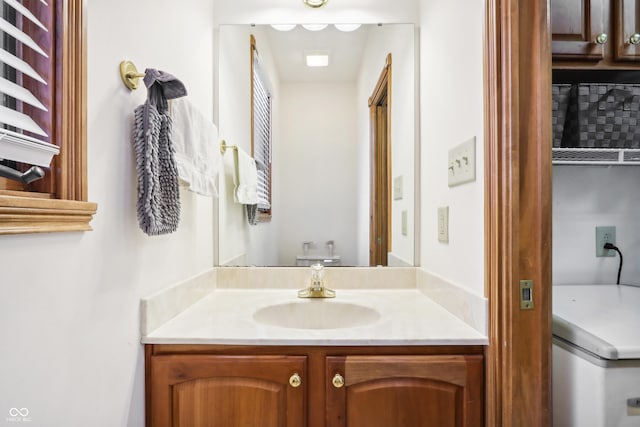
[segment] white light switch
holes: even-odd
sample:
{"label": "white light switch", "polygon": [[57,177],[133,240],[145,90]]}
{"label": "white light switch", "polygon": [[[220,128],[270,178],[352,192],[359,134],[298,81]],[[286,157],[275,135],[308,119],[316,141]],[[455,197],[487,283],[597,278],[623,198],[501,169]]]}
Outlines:
{"label": "white light switch", "polygon": [[475,136],[467,141],[449,150],[448,161],[448,186],[450,187],[473,181],[476,179],[475,170],[476,159],[475,152]]}
{"label": "white light switch", "polygon": [[449,235],[448,231],[449,227],[448,225],[449,207],[438,207],[438,241],[444,243],[449,243]]}

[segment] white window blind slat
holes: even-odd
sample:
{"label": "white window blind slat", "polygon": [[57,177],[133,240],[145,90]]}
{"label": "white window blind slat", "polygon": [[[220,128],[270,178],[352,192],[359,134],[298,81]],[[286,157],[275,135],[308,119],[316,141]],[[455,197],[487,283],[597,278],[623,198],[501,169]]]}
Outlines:
{"label": "white window blind slat", "polygon": [[[39,82],[42,88],[47,87],[47,82],[22,56],[26,46],[44,58],[50,58],[46,51],[34,41],[35,36],[31,33],[27,33],[20,24],[31,22],[40,28],[31,27],[35,32],[48,31],[47,27],[18,0],[0,0],[11,8],[4,9],[9,13],[0,18],[0,32],[4,37],[4,42],[0,44],[0,65],[5,65],[8,72],[0,77],[0,100],[0,135],[2,159],[48,166],[51,160],[51,156],[59,153],[59,148],[41,139],[48,138],[47,132],[22,108],[27,104],[43,111],[48,111],[44,97],[39,95],[38,88],[26,87],[26,83]],[[33,81],[21,77],[29,76]]]}
{"label": "white window blind slat", "polygon": [[16,84],[10,81],[0,77],[0,92],[10,96],[44,111],[48,111],[48,109],[28,90],[23,87]]}
{"label": "white window blind slat", "polygon": [[[60,149],[55,145],[8,130],[0,128],[0,147],[2,148],[2,157],[8,159],[19,162],[34,164],[40,166],[49,167],[52,156],[59,154]],[[10,143],[9,145],[1,145],[4,141]]]}
{"label": "white window blind slat", "polygon": [[22,73],[31,77],[41,83],[47,85],[46,80],[42,77],[26,62],[14,55],[4,49],[0,49],[0,62],[8,65],[18,71]]}
{"label": "white window blind slat", "polygon": [[265,211],[271,210],[271,196],[270,157],[271,133],[271,97],[267,80],[261,67],[260,67],[258,55],[254,53],[253,86],[253,113],[254,135],[253,153],[254,157],[265,165],[267,169],[258,171],[258,209]]}
{"label": "white window blind slat", "polygon": [[0,31],[4,32],[8,34],[25,45],[29,47],[35,51],[46,58],[48,58],[47,54],[33,39],[10,23],[3,18],[0,18]]}
{"label": "white window blind slat", "polygon": [[44,137],[48,136],[44,130],[37,125],[33,119],[25,114],[16,111],[7,107],[0,105],[0,123],[18,128]]}
{"label": "white window blind slat", "polygon": [[32,14],[29,10],[16,0],[1,0],[5,3],[9,5],[23,16],[27,18],[28,20],[32,22],[45,31],[48,32],[48,30],[46,26],[40,22],[37,17]]}

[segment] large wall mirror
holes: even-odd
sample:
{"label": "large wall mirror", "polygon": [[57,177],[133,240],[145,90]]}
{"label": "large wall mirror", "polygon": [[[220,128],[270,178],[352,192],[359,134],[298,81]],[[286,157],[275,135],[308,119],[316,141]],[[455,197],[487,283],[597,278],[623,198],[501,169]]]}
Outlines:
{"label": "large wall mirror", "polygon": [[[223,171],[220,175],[218,207],[218,257],[220,265],[299,266],[321,261],[327,265],[354,266],[384,265],[395,266],[413,266],[416,258],[416,216],[417,101],[415,28],[413,24],[385,24],[343,28],[332,24],[322,28],[306,28],[300,24],[285,32],[268,25],[222,25],[219,30],[218,121],[220,136],[228,143],[252,155],[251,38],[255,40],[261,70],[266,77],[271,94],[271,219],[254,225],[249,224],[245,207],[234,201],[235,154],[228,149],[223,155]],[[328,55],[328,66],[306,66],[306,55]],[[386,244],[385,257],[372,259],[377,244]],[[380,93],[380,82],[386,73],[388,94]],[[372,203],[372,187],[376,189],[378,203]],[[372,148],[376,145],[387,146],[386,150]]]}

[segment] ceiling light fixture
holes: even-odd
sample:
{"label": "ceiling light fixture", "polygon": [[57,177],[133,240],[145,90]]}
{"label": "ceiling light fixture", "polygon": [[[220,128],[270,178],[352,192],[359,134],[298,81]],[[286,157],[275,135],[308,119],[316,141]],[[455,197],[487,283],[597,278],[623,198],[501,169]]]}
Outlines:
{"label": "ceiling light fixture", "polygon": [[334,24],[336,28],[337,29],[344,32],[351,32],[356,30],[362,25],[360,24]]}
{"label": "ceiling light fixture", "polygon": [[318,52],[314,52],[312,53],[308,53],[305,55],[306,59],[306,63],[308,67],[327,67],[329,63],[329,57],[328,53]]}
{"label": "ceiling light fixture", "polygon": [[296,24],[271,24],[272,28],[279,31],[288,31],[293,30],[296,26]]}
{"label": "ceiling light fixture", "polygon": [[302,27],[310,31],[320,31],[324,29],[329,25],[327,24],[302,24]]}
{"label": "ceiling light fixture", "polygon": [[308,6],[312,8],[319,8],[325,5],[328,1],[329,0],[303,0],[303,3]]}

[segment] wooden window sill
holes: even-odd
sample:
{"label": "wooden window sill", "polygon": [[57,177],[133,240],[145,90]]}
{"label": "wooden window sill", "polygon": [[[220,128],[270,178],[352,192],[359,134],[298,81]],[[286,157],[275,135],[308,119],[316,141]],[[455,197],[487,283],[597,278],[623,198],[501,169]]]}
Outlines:
{"label": "wooden window sill", "polygon": [[259,210],[258,215],[258,222],[271,222],[272,218],[272,217],[271,213],[260,212]]}
{"label": "wooden window sill", "polygon": [[53,232],[82,231],[91,231],[90,222],[97,210],[97,204],[90,202],[29,197],[23,197],[8,195],[0,195],[0,235],[7,234],[19,234]]}

